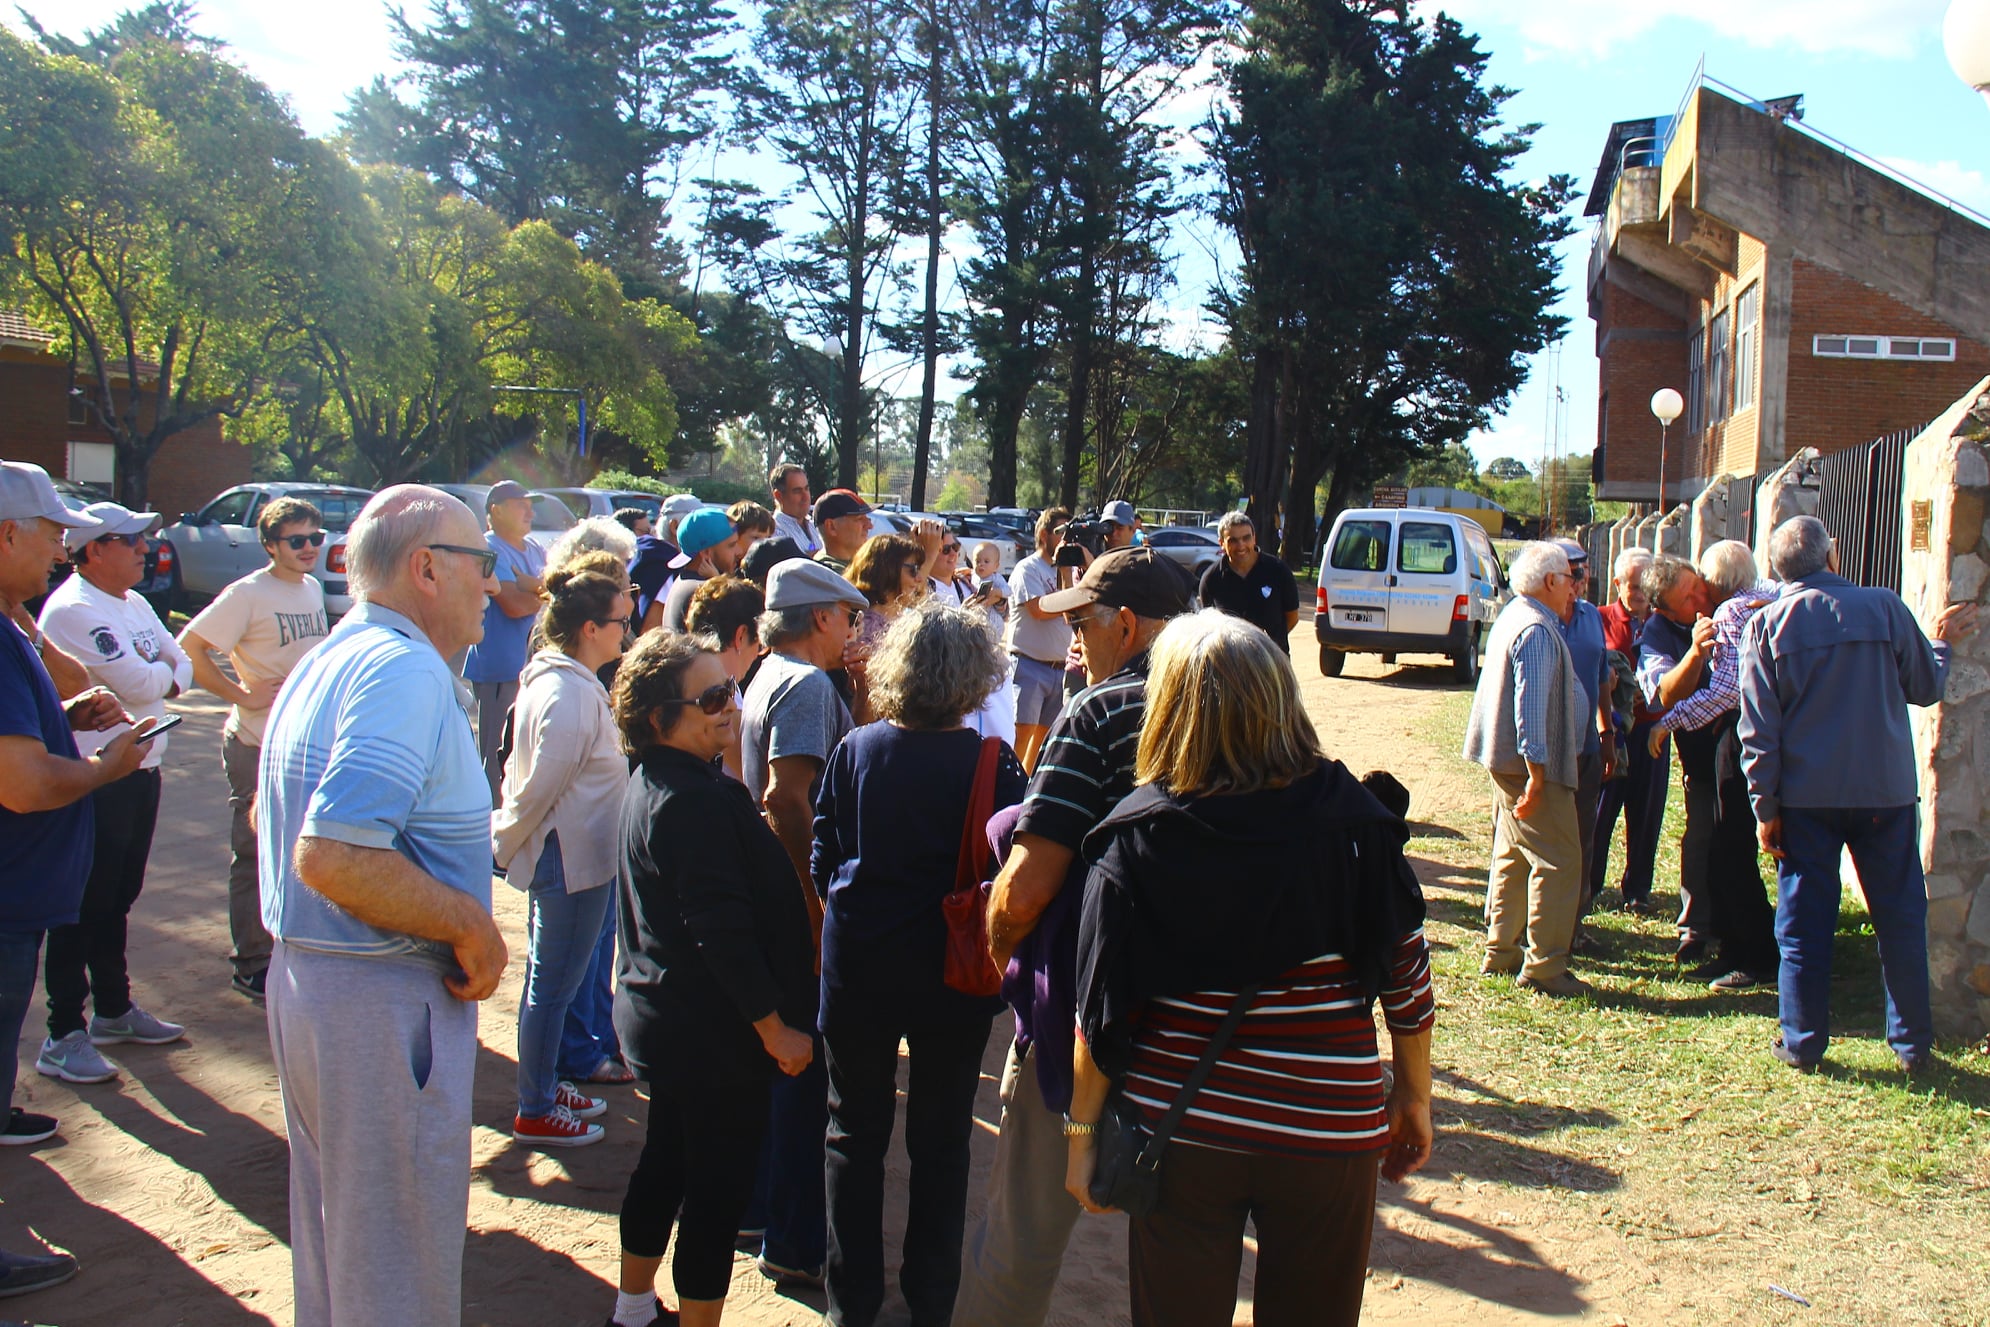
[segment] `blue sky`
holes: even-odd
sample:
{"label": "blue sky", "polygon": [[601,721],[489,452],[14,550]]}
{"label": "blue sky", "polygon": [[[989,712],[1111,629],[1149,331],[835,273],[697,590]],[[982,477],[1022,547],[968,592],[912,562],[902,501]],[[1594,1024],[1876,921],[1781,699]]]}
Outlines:
{"label": "blue sky", "polygon": [[[1990,106],[1953,76],[1940,49],[1940,24],[1947,0],[1548,0],[1458,0],[1442,7],[1480,36],[1494,80],[1517,93],[1508,106],[1514,120],[1543,126],[1521,170],[1529,178],[1569,172],[1587,190],[1610,122],[1671,112],[1703,57],[1707,74],[1761,98],[1804,93],[1807,122],[1981,211],[1990,212]],[[242,64],[289,98],[308,131],[330,132],[350,90],[394,68],[385,6],[377,0],[315,0],[308,4],[245,0],[203,0],[198,27],[229,44]],[[1557,369],[1565,407],[1565,450],[1584,453],[1594,444],[1596,378],[1593,340],[1580,289],[1590,239],[1585,225],[1564,246],[1562,313],[1571,321]],[[1545,354],[1503,418],[1471,444],[1481,460],[1512,454],[1534,464],[1549,426],[1549,385],[1556,368]],[[1195,219],[1182,236],[1176,339],[1209,341],[1214,333],[1197,325],[1219,244],[1206,220]],[[113,0],[16,0],[49,28],[75,35],[130,6]],[[11,4],[0,21],[19,26]]]}

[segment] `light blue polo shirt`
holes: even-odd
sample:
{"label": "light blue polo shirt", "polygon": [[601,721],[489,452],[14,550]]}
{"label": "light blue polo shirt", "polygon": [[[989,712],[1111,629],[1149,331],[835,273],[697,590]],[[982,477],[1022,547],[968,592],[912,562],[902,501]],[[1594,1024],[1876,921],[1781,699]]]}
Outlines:
{"label": "light blue polo shirt", "polygon": [[412,620],[377,603],[360,602],[288,676],[271,714],[263,741],[256,811],[263,921],[272,935],[295,947],[362,957],[411,957],[453,972],[457,967],[448,946],[365,924],[299,880],[293,865],[294,844],[303,836],[401,852],[426,873],[489,908],[492,870],[489,787],[447,664]]}
{"label": "light blue polo shirt", "polygon": [[[483,640],[470,647],[463,666],[463,678],[473,683],[517,682],[527,658],[530,634],[537,615],[514,618],[507,615],[493,597],[485,605]],[[536,578],[543,576],[546,558],[544,549],[528,541],[523,549],[512,546],[493,532],[487,532],[484,540],[497,557],[495,576],[502,583],[514,582],[520,574]]]}

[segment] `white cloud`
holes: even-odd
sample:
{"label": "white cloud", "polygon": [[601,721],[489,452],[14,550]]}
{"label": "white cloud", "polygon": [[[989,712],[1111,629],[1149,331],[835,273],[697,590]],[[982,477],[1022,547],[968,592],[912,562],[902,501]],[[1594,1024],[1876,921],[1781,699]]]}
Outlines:
{"label": "white cloud", "polygon": [[1715,36],[1759,47],[1789,46],[1812,54],[1854,54],[1895,59],[1911,57],[1922,44],[1937,37],[1947,0],[1640,0],[1444,0],[1442,8],[1469,28],[1491,23],[1519,31],[1533,57],[1580,55],[1603,57],[1669,19],[1704,25]]}
{"label": "white cloud", "polygon": [[1908,178],[1966,206],[1985,216],[1990,216],[1990,176],[1983,170],[1965,166],[1955,160],[1919,161],[1910,157],[1880,157],[1885,164]]}

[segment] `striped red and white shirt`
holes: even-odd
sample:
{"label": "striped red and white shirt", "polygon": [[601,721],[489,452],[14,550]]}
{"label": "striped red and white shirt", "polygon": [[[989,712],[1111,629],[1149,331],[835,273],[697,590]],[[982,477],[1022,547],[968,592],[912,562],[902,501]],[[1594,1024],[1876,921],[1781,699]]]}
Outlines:
{"label": "striped red and white shirt", "polygon": [[[1350,965],[1338,954],[1325,954],[1293,968],[1261,990],[1176,1130],[1179,1141],[1236,1151],[1309,1156],[1378,1150],[1387,1143],[1385,1093],[1374,1019]],[[1159,1123],[1235,999],[1236,992],[1206,991],[1149,1001],[1139,1015],[1124,1089],[1152,1129]],[[1435,1016],[1426,944],[1420,928],[1400,942],[1379,995],[1390,1031],[1412,1035],[1432,1028]]]}

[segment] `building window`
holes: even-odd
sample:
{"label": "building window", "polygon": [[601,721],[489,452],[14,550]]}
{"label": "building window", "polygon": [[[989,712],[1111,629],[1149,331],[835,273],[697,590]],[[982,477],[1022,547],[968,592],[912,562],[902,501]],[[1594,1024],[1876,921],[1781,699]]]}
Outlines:
{"label": "building window", "polygon": [[1729,326],[1729,313],[1724,309],[1713,318],[1708,327],[1707,416],[1709,424],[1717,424],[1726,419],[1729,412],[1728,376],[1730,363]]}
{"label": "building window", "polygon": [[1925,338],[1848,334],[1817,335],[1813,340],[1813,354],[1818,357],[1868,359],[1905,359],[1944,362],[1954,361],[1956,354],[1956,342],[1949,338]]}
{"label": "building window", "polygon": [[1696,437],[1705,429],[1707,422],[1705,403],[1705,332],[1695,332],[1688,342],[1688,374],[1686,392],[1686,429],[1688,437]]}
{"label": "building window", "polygon": [[1756,397],[1758,326],[1760,302],[1760,285],[1749,286],[1736,301],[1735,314],[1734,409],[1738,412],[1753,405]]}
{"label": "building window", "polygon": [[67,421],[69,426],[75,428],[88,427],[90,423],[87,399],[80,390],[72,390],[67,397]]}

